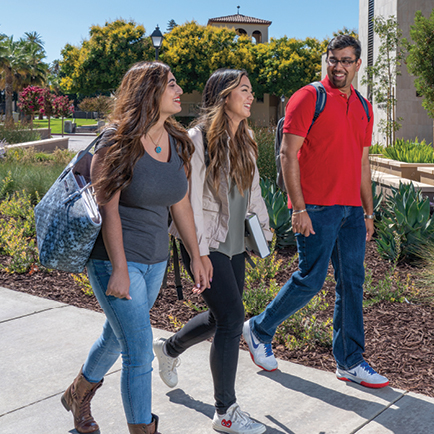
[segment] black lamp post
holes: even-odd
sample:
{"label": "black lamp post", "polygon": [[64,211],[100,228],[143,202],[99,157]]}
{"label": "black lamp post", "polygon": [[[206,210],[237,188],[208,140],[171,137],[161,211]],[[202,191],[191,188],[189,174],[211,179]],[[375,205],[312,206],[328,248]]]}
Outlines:
{"label": "black lamp post", "polygon": [[280,99],[282,104],[281,108],[282,112],[282,118],[284,115],[284,108],[285,96],[283,95],[282,94]]}
{"label": "black lamp post", "polygon": [[152,40],[153,47],[155,48],[155,60],[158,60],[159,54],[159,49],[161,48],[164,36],[163,35],[160,30],[158,25],[157,25],[155,30],[154,31],[150,36]]}

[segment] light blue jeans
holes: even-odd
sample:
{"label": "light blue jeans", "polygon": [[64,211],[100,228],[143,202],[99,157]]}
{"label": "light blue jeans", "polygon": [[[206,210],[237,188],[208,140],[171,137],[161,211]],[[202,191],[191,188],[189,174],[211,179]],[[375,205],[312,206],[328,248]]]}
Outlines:
{"label": "light blue jeans", "polygon": [[106,295],[107,286],[112,271],[112,267],[109,261],[96,260],[90,259],[87,264],[89,279],[95,294],[107,318],[101,335],[92,347],[83,368],[83,374],[89,382],[99,382],[114,364],[120,355],[122,355],[121,390],[124,409],[128,424],[149,424],[152,420],[151,412],[152,382],[151,378],[153,354],[152,343],[153,339],[149,311],[157,297],[165,271],[166,261],[151,265],[128,262],[128,268],[130,280],[130,291],[131,300],[121,299]]}
{"label": "light blue jeans", "polygon": [[364,333],[362,303],[363,299],[364,267],[366,229],[362,207],[340,206],[327,206],[305,205],[316,234],[308,237],[296,233],[299,256],[299,268],[281,289],[275,298],[260,315],[254,317],[250,323],[255,336],[263,343],[271,343],[277,327],[285,320],[307,304],[321,289],[325,280],[330,259],[333,265],[336,284],[336,296],[333,323],[333,353],[339,367],[345,369],[351,369],[363,361],[364,343]]}

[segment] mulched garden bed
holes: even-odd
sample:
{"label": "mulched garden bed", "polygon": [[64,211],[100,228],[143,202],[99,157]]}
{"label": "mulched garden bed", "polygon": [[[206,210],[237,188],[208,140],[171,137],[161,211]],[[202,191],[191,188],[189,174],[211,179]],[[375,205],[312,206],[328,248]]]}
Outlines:
{"label": "mulched garden bed", "polygon": [[[376,370],[390,379],[391,386],[434,397],[434,306],[426,303],[415,303],[381,302],[365,308],[364,312],[366,341],[366,349],[365,358]],[[48,273],[39,269],[23,275],[11,274],[0,271],[0,286],[84,308],[101,311],[95,298],[84,293],[70,274],[56,271]],[[162,289],[151,312],[151,322],[154,327],[171,331],[175,330],[173,319],[185,323],[197,313],[177,299],[172,274],[168,275],[168,288]],[[274,345],[275,354],[279,358],[303,365],[334,372],[336,367],[331,348],[317,347],[313,350],[288,350],[282,345]],[[377,253],[375,243],[371,242],[367,247],[366,258],[366,265],[373,273],[373,284],[384,278],[391,265],[380,258]],[[332,316],[334,300],[334,283],[328,280],[323,287],[327,292],[326,298],[330,305],[322,315]],[[398,266],[397,271],[403,282],[410,273],[413,282],[417,277],[417,271],[404,264]],[[199,306],[204,306],[200,296],[193,295],[190,290],[191,284],[184,280],[184,297]],[[284,284],[296,267],[296,263],[289,268],[279,272],[276,279],[279,284]],[[278,257],[287,263],[294,253],[294,248],[279,252]],[[8,257],[0,256],[0,264],[7,265]],[[243,340],[240,347],[247,348]]]}

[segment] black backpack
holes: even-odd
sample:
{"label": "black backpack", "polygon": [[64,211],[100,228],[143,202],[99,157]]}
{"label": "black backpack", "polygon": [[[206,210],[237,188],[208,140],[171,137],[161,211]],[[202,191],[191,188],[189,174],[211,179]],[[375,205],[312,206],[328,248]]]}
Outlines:
{"label": "black backpack", "polygon": [[[282,191],[286,191],[281,168],[280,155],[280,151],[283,133],[284,116],[277,123],[274,149],[275,147],[275,158],[277,173],[276,181],[278,186]],[[308,84],[316,89],[316,100],[315,111],[312,122],[309,128],[308,133],[323,110],[325,106],[327,98],[326,90],[321,82],[315,82]],[[355,89],[356,94],[361,102],[367,116],[369,122],[371,118],[369,112],[368,104],[365,98]]]}

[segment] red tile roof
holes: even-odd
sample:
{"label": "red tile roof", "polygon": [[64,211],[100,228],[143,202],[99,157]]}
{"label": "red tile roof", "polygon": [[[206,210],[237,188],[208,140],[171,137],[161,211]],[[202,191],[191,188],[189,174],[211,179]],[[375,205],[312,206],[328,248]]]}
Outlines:
{"label": "red tile roof", "polygon": [[271,25],[272,22],[265,20],[247,16],[240,14],[231,15],[227,16],[212,18],[208,20],[208,25],[212,23],[221,23],[242,24],[252,24]]}

